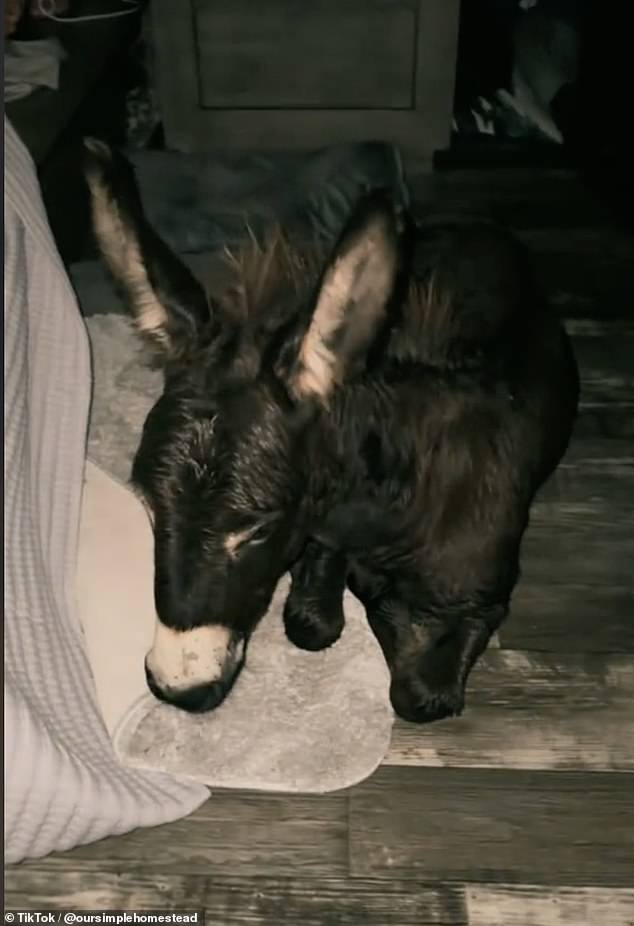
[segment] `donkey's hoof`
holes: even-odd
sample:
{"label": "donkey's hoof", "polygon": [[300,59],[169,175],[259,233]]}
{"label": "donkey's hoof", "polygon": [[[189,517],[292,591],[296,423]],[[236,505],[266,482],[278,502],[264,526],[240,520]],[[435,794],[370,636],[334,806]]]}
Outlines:
{"label": "donkey's hoof", "polygon": [[291,601],[287,601],[284,611],[284,622],[287,638],[300,649],[311,651],[319,651],[327,648],[335,643],[339,639],[344,627],[344,612],[325,615],[317,610],[314,606],[298,606]]}

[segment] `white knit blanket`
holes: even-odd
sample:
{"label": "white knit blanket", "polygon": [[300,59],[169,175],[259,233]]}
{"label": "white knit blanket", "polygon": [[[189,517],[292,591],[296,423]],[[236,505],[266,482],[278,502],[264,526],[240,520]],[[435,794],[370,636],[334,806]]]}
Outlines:
{"label": "white knit blanket", "polygon": [[75,607],[74,590],[78,531],[90,390],[89,350],[85,328],[47,224],[34,168],[29,156],[5,118],[5,602],[5,847],[7,863],[38,856],[143,826],[155,825],[184,816],[207,798],[207,788],[168,776],[126,770],[118,762],[100,716]]}

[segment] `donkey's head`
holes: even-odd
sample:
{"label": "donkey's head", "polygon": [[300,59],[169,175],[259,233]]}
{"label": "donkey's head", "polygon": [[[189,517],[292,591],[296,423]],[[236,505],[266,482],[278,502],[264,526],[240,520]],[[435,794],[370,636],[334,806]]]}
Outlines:
{"label": "donkey's head", "polygon": [[388,198],[376,193],[360,201],[330,258],[313,271],[279,235],[269,244],[227,261],[225,283],[209,295],[146,222],[130,165],[101,142],[88,141],[86,173],[91,195],[94,228],[103,257],[131,310],[140,334],[152,345],[164,372],[164,391],[147,418],[133,468],[133,482],[149,512],[155,539],[155,604],[157,619],[154,643],[146,659],[147,682],[155,695],[189,710],[209,710],[221,702],[241,668],[249,635],[268,607],[277,582],[302,549],[310,525],[307,445],[313,440],[318,419],[334,394],[363,364],[386,320],[400,264],[401,222]]}

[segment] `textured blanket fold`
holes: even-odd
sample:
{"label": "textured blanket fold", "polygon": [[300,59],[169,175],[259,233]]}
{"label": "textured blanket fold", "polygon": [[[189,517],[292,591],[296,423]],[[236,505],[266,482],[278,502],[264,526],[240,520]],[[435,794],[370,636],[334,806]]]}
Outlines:
{"label": "textured blanket fold", "polygon": [[118,763],[100,714],[75,608],[74,581],[90,390],[89,348],[85,327],[48,227],[32,160],[5,119],[5,348],[5,471],[5,849],[8,863],[34,857],[144,825],[160,824],[187,814],[208,796],[207,788],[171,776],[126,770]]}

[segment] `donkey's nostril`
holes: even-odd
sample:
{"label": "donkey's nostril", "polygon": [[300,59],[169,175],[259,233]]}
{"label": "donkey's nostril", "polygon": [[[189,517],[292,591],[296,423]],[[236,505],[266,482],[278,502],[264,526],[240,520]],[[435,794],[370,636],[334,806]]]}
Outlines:
{"label": "donkey's nostril", "polygon": [[200,713],[212,710],[222,702],[228,690],[221,682],[216,681],[209,684],[198,685],[192,688],[177,692],[170,693],[168,699],[173,705],[192,713]]}
{"label": "donkey's nostril", "polygon": [[200,713],[212,710],[222,702],[230,687],[219,681],[197,685],[184,689],[164,689],[158,685],[153,674],[146,664],[145,670],[148,687],[154,696],[167,703],[192,713]]}

